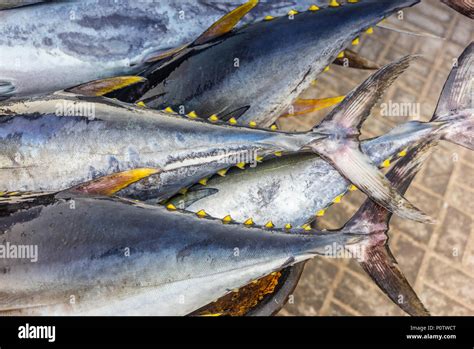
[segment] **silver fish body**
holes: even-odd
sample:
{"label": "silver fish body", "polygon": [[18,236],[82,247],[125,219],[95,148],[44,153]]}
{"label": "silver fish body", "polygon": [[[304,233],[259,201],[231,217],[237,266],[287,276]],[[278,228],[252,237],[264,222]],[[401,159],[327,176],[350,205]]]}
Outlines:
{"label": "silver fish body", "polygon": [[[194,211],[204,210],[214,217],[225,217],[229,213],[236,222],[243,222],[249,218],[253,219],[255,223],[263,225],[270,221],[278,227],[283,227],[287,224],[294,226],[301,226],[314,219],[316,214],[323,214],[325,209],[347,192],[351,184],[328,163],[314,154],[289,155],[285,158],[269,160],[253,168],[249,167],[244,171],[237,169],[233,169],[227,173],[225,177],[214,176],[208,182],[206,186],[196,185],[185,194],[176,196],[170,200],[174,205]],[[368,155],[374,164],[381,164],[388,159],[393,160],[401,152],[422,140],[435,136],[440,126],[436,124],[412,122],[396,127],[396,128],[387,134],[374,139],[363,141],[361,146],[364,153]]]}
{"label": "silver fish body", "polygon": [[26,253],[20,259],[10,255],[0,259],[0,265],[4,271],[0,276],[0,313],[17,315],[185,315],[248,283],[283,267],[320,255],[328,254],[331,248],[363,246],[368,238],[338,233],[307,234],[300,231],[287,232],[232,224],[224,224],[218,220],[198,217],[191,213],[169,212],[162,208],[117,199],[61,194],[23,201],[16,206],[0,204],[0,219],[2,230],[2,244],[8,243],[8,248],[37,246],[36,260],[28,259]]}
{"label": "silver fish body", "polygon": [[132,98],[136,100],[120,99],[130,102],[138,100],[143,101],[147,106],[158,109],[171,108],[176,111],[184,109],[185,113],[194,112],[204,119],[216,114],[223,120],[236,119],[239,124],[248,125],[251,121],[262,127],[270,127],[278,117],[288,111],[291,105],[319,74],[324,71],[351,42],[369,28],[399,10],[416,4],[418,0],[375,1],[365,0],[353,4],[349,3],[339,7],[330,7],[315,11],[308,11],[290,16],[284,16],[270,20],[257,22],[239,29],[212,42],[197,46],[165,63],[159,62],[139,74],[149,80],[149,87],[140,87],[140,92],[136,95],[127,90],[123,98]]}
{"label": "silver fish body", "polygon": [[[90,101],[86,98],[65,94],[57,94],[50,97],[21,102],[4,103],[1,107],[0,128],[0,175],[1,191],[43,192],[63,190],[114,173],[139,168],[156,168],[159,173],[150,180],[151,184],[134,188],[142,191],[140,197],[166,197],[220,170],[235,165],[234,161],[240,162],[241,154],[248,162],[253,161],[249,154],[267,156],[279,151],[299,151],[307,144],[322,137],[315,133],[288,134],[248,128],[234,127],[223,124],[212,124],[197,120],[191,120],[178,116],[118,103],[105,99]],[[94,111],[89,114],[85,110]]]}
{"label": "silver fish body", "polygon": [[[128,0],[114,1],[87,1],[70,1],[48,2],[0,11],[0,93],[0,98],[19,97],[57,91],[89,81],[113,76],[134,74],[145,68],[147,59],[159,53],[191,42],[221,17],[245,1],[173,0],[161,0],[157,2],[140,2]],[[242,23],[247,23],[265,15],[281,15],[288,11],[295,2],[279,1],[270,1],[261,3]],[[300,6],[310,2],[304,1]]]}

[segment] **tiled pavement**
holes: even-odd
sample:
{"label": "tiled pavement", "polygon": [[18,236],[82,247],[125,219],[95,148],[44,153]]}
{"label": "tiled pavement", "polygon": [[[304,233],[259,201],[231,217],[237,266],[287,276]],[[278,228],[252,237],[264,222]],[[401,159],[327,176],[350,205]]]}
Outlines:
{"label": "tiled pavement", "polygon": [[[443,142],[438,147],[407,193],[407,197],[419,207],[437,219],[438,224],[430,226],[411,222],[394,217],[391,222],[390,243],[393,252],[410,282],[433,315],[474,315],[474,233],[472,223],[474,212],[474,156],[463,148]],[[436,0],[423,0],[422,4],[404,12],[403,28],[420,30],[448,38],[444,41],[404,35],[377,28],[372,36],[364,35],[357,50],[365,56],[381,64],[385,64],[410,53],[419,53],[424,56],[412,65],[409,71],[400,77],[381,102],[386,103],[414,102],[420,104],[420,119],[427,122],[433,113],[441,90],[455,59],[474,38],[474,23]],[[308,263],[301,280],[294,294],[294,304],[288,304],[279,315],[403,315],[371,281],[354,261],[319,258]],[[314,87],[303,94],[305,98],[326,97],[344,94],[366,78],[368,73],[331,65],[331,70],[319,78]],[[336,228],[342,225],[365,198],[361,193],[352,193],[343,199],[342,203],[331,208],[325,218],[319,222],[320,226]],[[378,105],[362,131],[365,138],[385,133],[398,123],[419,117],[382,116]],[[312,116],[303,119],[289,118],[280,125],[287,130],[308,130],[324,113],[316,113]],[[388,23],[397,23],[398,19],[391,18]]]}

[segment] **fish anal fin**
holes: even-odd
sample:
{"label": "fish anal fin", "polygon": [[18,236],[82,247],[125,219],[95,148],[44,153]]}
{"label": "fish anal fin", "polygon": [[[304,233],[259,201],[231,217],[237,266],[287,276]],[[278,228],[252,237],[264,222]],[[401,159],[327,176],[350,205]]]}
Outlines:
{"label": "fish anal fin", "polygon": [[74,187],[71,191],[87,194],[110,196],[138,181],[160,172],[160,170],[152,168],[139,168],[105,176],[91,181],[87,183]]}
{"label": "fish anal fin", "polygon": [[147,79],[139,76],[121,76],[117,77],[109,78],[105,79],[97,80],[90,82],[65,90],[67,92],[73,93],[81,95],[94,97],[97,96],[103,96],[122,89],[128,87],[138,84],[147,82]]}
{"label": "fish anal fin", "polygon": [[240,6],[227,14],[217,21],[195,40],[193,44],[196,45],[200,45],[210,41],[227,33],[231,31],[243,17],[257,5],[259,1],[257,0],[249,0],[248,2]]}

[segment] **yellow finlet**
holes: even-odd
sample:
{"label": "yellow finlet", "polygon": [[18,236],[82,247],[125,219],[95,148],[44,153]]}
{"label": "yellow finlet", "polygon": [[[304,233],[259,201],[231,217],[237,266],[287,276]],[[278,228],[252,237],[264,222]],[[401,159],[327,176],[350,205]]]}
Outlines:
{"label": "yellow finlet", "polygon": [[255,225],[254,224],[254,222],[252,218],[250,218],[246,220],[243,224],[247,226]]}
{"label": "yellow finlet", "polygon": [[360,1],[358,0],[347,0],[348,3],[357,3]]}
{"label": "yellow finlet", "polygon": [[208,182],[208,178],[204,178],[200,180],[199,181],[198,183],[204,186],[206,186]]}
{"label": "yellow finlet", "polygon": [[360,44],[360,40],[358,37],[356,38],[352,41],[352,45],[355,46],[359,45]]}
{"label": "yellow finlet", "polygon": [[265,224],[265,228],[271,229],[274,228],[274,225],[272,221],[270,221]]}
{"label": "yellow finlet", "polygon": [[341,51],[337,57],[338,58],[340,59],[345,57],[345,54],[343,50],[342,53]]}
{"label": "yellow finlet", "polygon": [[273,131],[279,130],[278,129],[277,125],[273,124],[274,125],[271,125],[270,129]]}
{"label": "yellow finlet", "polygon": [[285,229],[288,230],[292,229],[292,225],[288,223],[288,224],[285,225]]}
{"label": "yellow finlet", "polygon": [[217,174],[222,177],[225,177],[227,172],[228,172],[228,169],[222,169],[224,170],[217,171]]}
{"label": "yellow finlet", "polygon": [[231,125],[235,125],[237,124],[237,120],[233,117],[228,120],[228,121]]}
{"label": "yellow finlet", "polygon": [[351,184],[348,189],[349,191],[353,192],[358,190],[358,189],[355,185]]}
{"label": "yellow finlet", "polygon": [[270,21],[274,19],[274,17],[270,15],[266,16],[264,18],[265,21]]}
{"label": "yellow finlet", "polygon": [[188,192],[188,188],[183,188],[179,190],[179,193],[183,195],[184,195]]}
{"label": "yellow finlet", "polygon": [[367,32],[365,33],[370,35],[374,33],[374,31],[373,27],[369,27],[366,31]]}
{"label": "yellow finlet", "polygon": [[207,119],[212,122],[217,122],[219,119],[217,115],[215,114],[212,115]]}
{"label": "yellow finlet", "polygon": [[256,159],[257,162],[262,162],[264,158],[265,157],[259,156],[257,156]]}
{"label": "yellow finlet", "polygon": [[274,153],[275,156],[280,157],[282,156],[282,152],[280,151],[278,151]]}
{"label": "yellow finlet", "polygon": [[310,225],[308,224],[304,224],[302,227],[302,229],[306,231],[310,231],[312,229]]}
{"label": "yellow finlet", "polygon": [[136,103],[137,106],[142,107],[146,107],[146,104],[142,101],[140,101]]}
{"label": "yellow finlet", "polygon": [[298,11],[292,9],[292,11],[291,9],[288,13],[289,16],[293,16],[299,13],[298,12]]}
{"label": "yellow finlet", "polygon": [[340,194],[342,195],[337,196],[333,201],[334,204],[340,203],[344,195],[345,194]]}
{"label": "yellow finlet", "polygon": [[407,154],[407,149],[403,149],[405,150],[400,151],[398,154],[399,157],[405,157]]}
{"label": "yellow finlet", "polygon": [[329,6],[332,7],[338,7],[341,5],[336,1],[338,0],[331,0]]}
{"label": "yellow finlet", "polygon": [[312,5],[307,9],[310,11],[317,11],[321,9],[316,5]]}
{"label": "yellow finlet", "polygon": [[330,67],[328,66],[324,68],[323,72],[328,72],[330,69]]}
{"label": "yellow finlet", "polygon": [[168,107],[164,109],[164,112],[169,113],[174,113],[174,110],[170,107]]}
{"label": "yellow finlet", "polygon": [[224,224],[231,223],[233,220],[231,216],[229,215],[225,216],[222,220],[222,221]]}
{"label": "yellow finlet", "polygon": [[386,159],[381,165],[381,167],[386,168],[390,167],[391,165],[391,161],[390,159]]}
{"label": "yellow finlet", "polygon": [[236,166],[237,167],[240,169],[243,169],[241,170],[245,169],[245,164],[246,166],[245,162],[239,162],[241,163],[237,163]]}
{"label": "yellow finlet", "polygon": [[254,121],[250,121],[249,124],[250,127],[253,128],[257,127],[257,123]]}
{"label": "yellow finlet", "polygon": [[325,215],[326,211],[326,209],[325,209],[318,211],[316,214],[317,217],[323,217]]}
{"label": "yellow finlet", "polygon": [[192,111],[186,115],[191,119],[195,119],[199,117],[198,116],[195,111]]}
{"label": "yellow finlet", "polygon": [[178,209],[171,203],[167,205],[166,208],[171,211],[174,211]]}
{"label": "yellow finlet", "polygon": [[207,216],[207,214],[203,209],[197,212],[196,211],[196,215],[200,218],[203,218]]}

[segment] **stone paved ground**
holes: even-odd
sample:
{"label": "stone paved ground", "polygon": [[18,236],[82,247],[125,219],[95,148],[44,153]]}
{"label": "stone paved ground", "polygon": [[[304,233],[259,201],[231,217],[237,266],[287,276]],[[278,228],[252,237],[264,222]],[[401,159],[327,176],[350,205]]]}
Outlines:
{"label": "stone paved ground", "polygon": [[[407,195],[412,202],[438,220],[438,224],[429,226],[406,221],[395,217],[391,222],[390,245],[408,279],[433,315],[474,315],[474,233],[472,223],[474,212],[474,157],[467,150],[455,145],[441,143],[414,182]],[[404,28],[416,29],[446,37],[446,41],[414,37],[378,29],[370,36],[364,35],[357,50],[365,56],[378,62],[384,64],[410,53],[421,53],[424,57],[413,65],[396,83],[385,96],[382,102],[415,102],[421,105],[421,120],[428,121],[434,111],[441,90],[451,68],[453,61],[473,39],[474,28],[473,23],[436,0],[423,0],[423,4],[405,11]],[[288,304],[279,315],[403,315],[371,281],[355,262],[344,260],[331,260],[320,258],[307,264],[303,276],[294,294],[294,304]],[[368,73],[340,67],[331,66],[331,70],[320,78],[313,87],[303,95],[307,98],[335,96],[346,93],[367,77]],[[365,198],[359,193],[351,193],[342,203],[331,208],[327,215],[319,224],[326,227],[336,228],[342,225]],[[371,137],[385,133],[396,124],[415,117],[382,117],[378,106],[364,127],[364,137]],[[308,129],[321,118],[322,112],[304,119],[287,119],[281,123],[283,128],[290,130],[301,130]],[[396,23],[398,19],[390,19],[388,23]]]}

